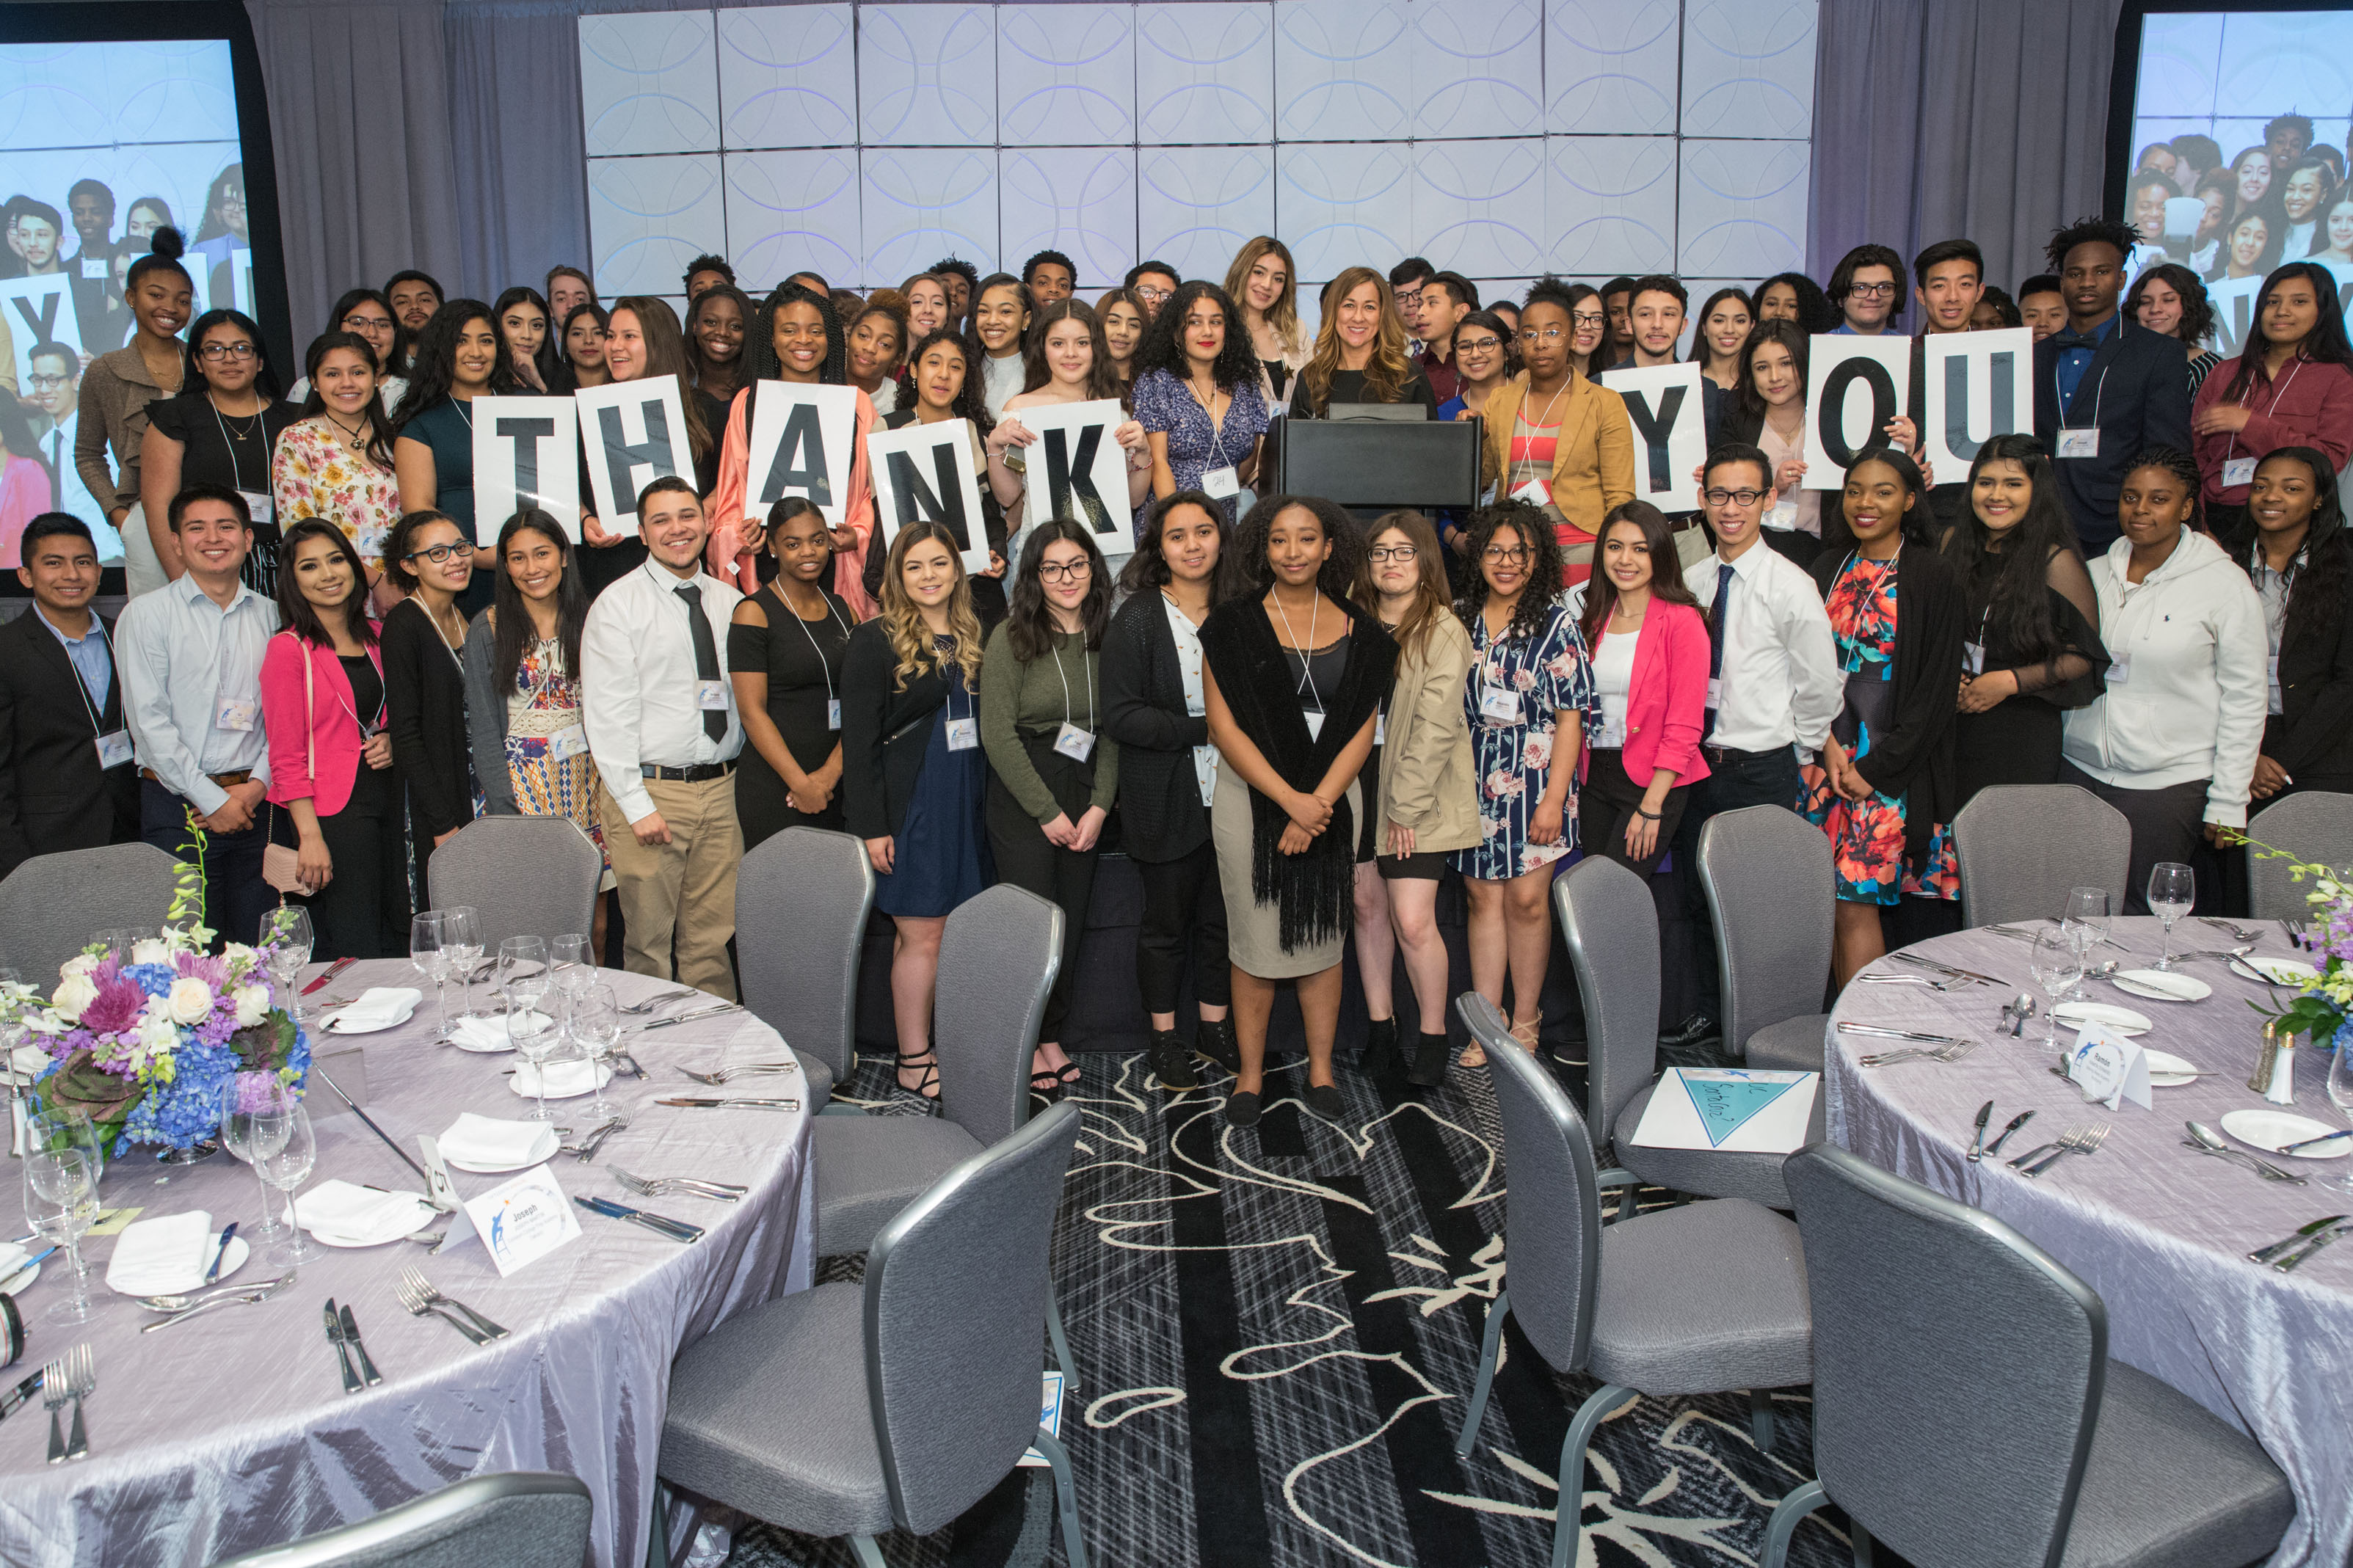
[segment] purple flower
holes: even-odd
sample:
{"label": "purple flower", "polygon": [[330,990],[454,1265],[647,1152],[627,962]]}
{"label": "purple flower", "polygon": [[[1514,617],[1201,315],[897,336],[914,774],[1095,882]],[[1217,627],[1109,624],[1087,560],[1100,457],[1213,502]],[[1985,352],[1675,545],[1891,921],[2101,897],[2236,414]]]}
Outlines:
{"label": "purple flower", "polygon": [[98,995],[84,1009],[80,1020],[81,1027],[93,1035],[117,1034],[135,1028],[150,994],[131,977],[106,974],[102,969],[95,978]]}

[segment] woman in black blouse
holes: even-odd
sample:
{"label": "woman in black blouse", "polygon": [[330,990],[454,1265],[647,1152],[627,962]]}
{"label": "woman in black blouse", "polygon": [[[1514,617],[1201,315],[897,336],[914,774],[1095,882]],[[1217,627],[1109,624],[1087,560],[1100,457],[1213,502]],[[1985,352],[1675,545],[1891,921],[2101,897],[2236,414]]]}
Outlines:
{"label": "woman in black blouse", "polygon": [[2263,597],[2274,670],[2266,723],[2251,789],[2256,802],[2306,789],[2353,794],[2353,614],[2348,607],[2348,582],[2353,582],[2353,542],[2348,542],[2336,474],[2325,454],[2307,446],[2275,448],[2260,461],[2250,489],[2245,530],[2230,546]]}
{"label": "woman in black blouse", "polygon": [[[971,575],[969,582],[974,606],[985,631],[992,631],[1007,614],[1006,562],[1002,552],[1008,538],[1005,512],[987,479],[985,442],[993,426],[976,379],[967,373],[973,352],[961,335],[942,328],[922,338],[909,360],[904,379],[911,393],[907,405],[880,417],[881,427],[896,430],[911,424],[961,419],[970,422],[983,528],[991,553],[990,570]],[[863,581],[868,593],[879,605],[881,594],[883,550],[869,547]]]}
{"label": "woman in black blouse", "polygon": [[1325,306],[1312,354],[1293,384],[1289,407],[1292,417],[1327,417],[1334,404],[1420,404],[1426,418],[1434,418],[1438,402],[1426,378],[1408,356],[1406,328],[1387,281],[1370,268],[1356,267],[1344,270],[1324,290]]}
{"label": "woman in black blouse", "polygon": [[856,614],[823,584],[833,564],[829,531],[818,509],[804,497],[787,497],[774,504],[767,518],[767,549],[781,565],[778,574],[735,607],[729,635],[729,666],[747,743],[735,774],[737,809],[746,851],[777,832],[798,826],[840,830],[845,823],[841,801],[840,685],[842,663]]}
{"label": "woman in black blouse", "polygon": [[462,652],[470,623],[458,600],[473,577],[475,548],[452,519],[438,510],[406,512],[387,537],[384,563],[386,578],[406,595],[385,614],[381,637],[388,720],[396,765],[407,790],[409,821],[420,897],[430,898],[426,871],[432,851],[476,816]]}
{"label": "woman in black blouse", "polygon": [[1124,850],[1140,873],[1145,900],[1135,950],[1138,984],[1149,1018],[1152,1072],[1163,1088],[1182,1090],[1198,1083],[1176,1028],[1180,984],[1189,954],[1199,1019],[1193,1052],[1234,1071],[1240,1063],[1229,1013],[1230,990],[1224,903],[1209,820],[1209,799],[1218,763],[1206,717],[1198,626],[1237,584],[1219,507],[1201,490],[1180,490],[1155,503],[1119,584],[1125,599],[1113,619],[1101,655],[1104,733],[1121,747],[1119,800]]}
{"label": "woman in black blouse", "polygon": [[[278,434],[303,416],[299,406],[281,400],[261,332],[250,317],[233,310],[217,310],[199,317],[188,331],[183,394],[147,405],[149,427],[142,437],[139,468],[142,505],[145,515],[166,516],[171,499],[190,484],[225,485],[246,495],[255,537],[242,574],[247,585],[266,596],[273,595],[280,529],[271,511],[271,455]],[[166,571],[177,576],[175,559],[165,562]]]}

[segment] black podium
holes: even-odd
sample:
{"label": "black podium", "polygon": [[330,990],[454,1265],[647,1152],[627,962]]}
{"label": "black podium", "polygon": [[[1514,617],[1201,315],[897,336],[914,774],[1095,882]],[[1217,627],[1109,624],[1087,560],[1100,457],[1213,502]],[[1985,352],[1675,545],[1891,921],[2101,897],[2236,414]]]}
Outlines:
{"label": "black podium", "polygon": [[1287,417],[1277,422],[1279,440],[1274,441],[1272,493],[1318,495],[1347,509],[1378,512],[1403,507],[1430,512],[1475,508],[1480,493],[1482,421],[1409,422],[1388,419],[1305,419]]}

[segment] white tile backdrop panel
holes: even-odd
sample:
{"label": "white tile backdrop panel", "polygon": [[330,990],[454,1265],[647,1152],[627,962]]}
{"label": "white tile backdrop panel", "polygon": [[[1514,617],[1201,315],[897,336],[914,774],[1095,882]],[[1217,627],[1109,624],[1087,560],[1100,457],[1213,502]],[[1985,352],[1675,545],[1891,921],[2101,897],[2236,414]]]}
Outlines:
{"label": "white tile backdrop panel", "polygon": [[1177,268],[1184,276],[1211,278],[1222,281],[1229,260],[1247,238],[1276,231],[1275,171],[1272,149],[1266,146],[1199,146],[1140,149],[1137,258],[1154,258]]}
{"label": "white tile backdrop panel", "polygon": [[1546,130],[1564,133],[1643,134],[1672,133],[1676,128],[1681,29],[1678,0],[1552,0],[1547,8],[1546,69],[1549,97]]}
{"label": "white tile backdrop panel", "polygon": [[2151,114],[2200,117],[2240,110],[2216,104],[2216,79],[2222,58],[2225,17],[2218,14],[2158,15],[2144,17],[2137,108]]}
{"label": "white tile backdrop panel", "polygon": [[1410,144],[1397,142],[1278,145],[1277,205],[1282,237],[1293,252],[1303,283],[1321,283],[1350,265],[1398,259],[1411,252]]}
{"label": "white tile backdrop panel", "polygon": [[1542,268],[1546,259],[1545,213],[1546,163],[1543,140],[1528,138],[1513,141],[1416,142],[1412,149],[1410,232],[1412,253],[1433,258],[1480,258],[1479,268],[1506,274]]}
{"label": "white tile backdrop panel", "polygon": [[1049,247],[1066,253],[1075,265],[1080,293],[1089,295],[1116,285],[1136,258],[1137,203],[1136,153],[1125,146],[1102,147],[1004,149],[999,152],[998,193],[1001,241],[997,253],[1014,271],[1029,256]]}
{"label": "white tile backdrop panel", "polygon": [[1672,269],[1675,254],[1677,145],[1675,138],[1573,136],[1546,138],[1546,250],[1552,265],[1563,274],[1631,274]]}
{"label": "white tile backdrop panel", "polygon": [[720,110],[726,150],[854,145],[858,139],[854,11],[849,4],[740,8],[717,12],[717,51]]}
{"label": "white tile backdrop panel", "polygon": [[1134,139],[1135,91],[1134,8],[1130,5],[1005,5],[997,11],[997,61],[1000,144],[1008,148],[1045,144],[1089,146],[1131,142]]}
{"label": "white tile backdrop panel", "polygon": [[860,216],[861,176],[855,148],[729,153],[723,155],[728,254],[740,278],[774,282],[798,269],[810,268],[829,279],[848,280],[861,276],[863,265]]}
{"label": "white tile backdrop panel", "polygon": [[1683,141],[1680,199],[1681,263],[1673,269],[1685,275],[1762,278],[1804,266],[1810,168],[1809,143],[1802,142]]}
{"label": "white tile backdrop panel", "polygon": [[1805,138],[1810,135],[1816,38],[1814,0],[1687,0],[1683,26],[1683,105],[1679,128],[1683,136]]}
{"label": "white tile backdrop panel", "polygon": [[1286,141],[1395,139],[1412,133],[1416,54],[1406,0],[1279,0],[1274,6],[1274,74],[1277,94],[1277,134]]}
{"label": "white tile backdrop panel", "polygon": [[998,254],[998,197],[995,147],[985,145],[975,148],[863,149],[863,233],[868,279],[895,283],[950,252],[978,260]]}
{"label": "white tile backdrop panel", "polygon": [[1268,106],[1273,100],[1273,22],[1271,5],[1198,0],[1195,3],[1142,6],[1137,13],[1137,109],[1141,141],[1149,143],[1244,143],[1270,142],[1271,127]]}
{"label": "white tile backdrop panel", "polygon": [[720,145],[713,12],[682,11],[581,17],[580,24],[580,69],[586,152],[590,157],[712,152]]}
{"label": "white tile backdrop panel", "polygon": [[1415,35],[1416,114],[1413,133],[1418,138],[1511,136],[1540,133],[1545,127],[1541,9],[1536,0],[1416,0],[1411,8]]}
{"label": "white tile backdrop panel", "polygon": [[[156,142],[236,142],[238,133],[234,96],[225,89],[230,79],[229,46],[226,40],[185,40],[136,43],[55,43],[12,50],[0,63],[0,144],[14,152]],[[119,198],[125,206],[134,197],[126,193]]]}
{"label": "white tile backdrop panel", "polygon": [[997,138],[997,90],[994,11],[988,5],[870,5],[861,8],[858,56],[862,140],[867,146],[943,146],[993,147]]}
{"label": "white tile backdrop panel", "polygon": [[719,248],[726,233],[720,154],[713,153],[589,159],[587,167],[594,274],[605,297],[636,293],[666,293],[681,287],[684,265],[698,254]]}

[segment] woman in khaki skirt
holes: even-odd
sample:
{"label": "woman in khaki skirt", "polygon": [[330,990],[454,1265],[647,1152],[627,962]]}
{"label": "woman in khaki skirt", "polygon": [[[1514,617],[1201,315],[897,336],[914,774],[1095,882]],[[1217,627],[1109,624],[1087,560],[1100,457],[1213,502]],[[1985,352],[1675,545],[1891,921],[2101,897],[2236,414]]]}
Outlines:
{"label": "woman in khaki skirt", "polygon": [[1309,1047],[1308,1110],[1334,1121],[1343,1111],[1331,1059],[1341,994],[1341,961],[1350,921],[1360,793],[1356,781],[1373,746],[1376,710],[1393,677],[1396,646],[1350,598],[1363,554],[1360,529],[1345,513],[1321,498],[1277,496],[1260,501],[1243,521],[1235,547],[1254,590],[1219,606],[1201,627],[1208,731],[1222,757],[1211,810],[1213,837],[1225,894],[1236,1035],[1241,1062],[1226,1110],[1234,1125],[1250,1126],[1260,1117],[1267,1026],[1278,980],[1295,978]]}

